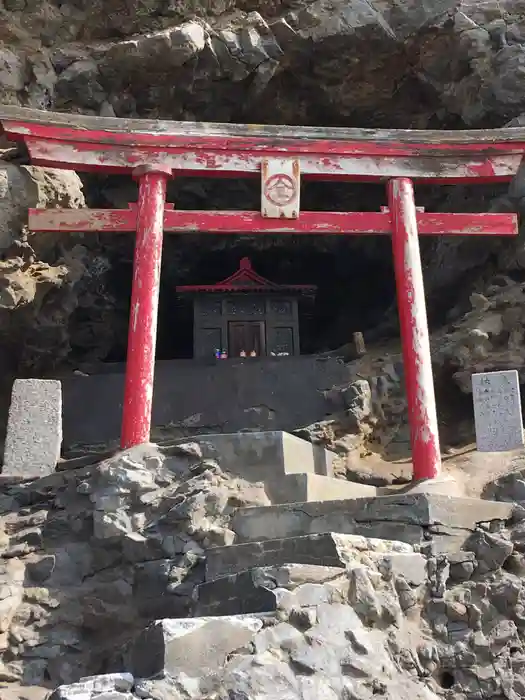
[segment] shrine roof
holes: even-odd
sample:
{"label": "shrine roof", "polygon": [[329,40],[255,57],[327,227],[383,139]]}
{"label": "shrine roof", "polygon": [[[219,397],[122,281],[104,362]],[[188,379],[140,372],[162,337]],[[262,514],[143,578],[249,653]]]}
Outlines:
{"label": "shrine roof", "polygon": [[314,293],[318,287],[311,285],[283,285],[277,284],[261,276],[254,271],[251,262],[249,258],[245,257],[240,262],[239,269],[233,274],[227,278],[214,284],[206,285],[184,285],[176,287],[176,291],[180,293],[211,293],[215,292],[244,293],[258,293],[262,292],[267,293],[284,293],[288,292],[303,293]]}

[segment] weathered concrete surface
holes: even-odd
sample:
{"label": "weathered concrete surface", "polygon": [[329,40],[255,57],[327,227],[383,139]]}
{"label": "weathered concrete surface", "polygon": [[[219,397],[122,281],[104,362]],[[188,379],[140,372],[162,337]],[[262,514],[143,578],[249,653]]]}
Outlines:
{"label": "weathered concrete surface", "polygon": [[[314,474],[320,460],[315,458],[312,444],[306,441],[282,431],[257,432],[205,435],[196,438],[204,457],[210,459],[215,459],[225,471],[251,481],[264,481],[275,477],[279,478],[287,474]],[[324,459],[325,464],[329,463],[329,458]]]}
{"label": "weathered concrete surface", "polygon": [[60,382],[55,380],[27,379],[17,379],[13,385],[5,445],[2,474],[8,476],[14,476],[26,478],[39,477],[53,472],[59,459],[62,439],[62,398]]}
{"label": "weathered concrete surface", "polygon": [[314,459],[314,470],[316,474],[327,476],[333,476],[333,464],[335,453],[320,446],[322,445],[312,444]]}
{"label": "weathered concrete surface", "polygon": [[458,498],[429,494],[414,494],[408,495],[355,499],[316,503],[302,503],[256,508],[239,509],[234,516],[231,526],[237,537],[237,542],[277,539],[319,533],[334,532],[401,541],[418,545],[434,532],[438,548],[447,550],[446,535],[454,536],[453,549],[460,549],[463,543],[479,524],[494,521],[504,522],[511,518],[513,510],[513,504],[465,498]]}
{"label": "weathered concrete surface", "polygon": [[266,479],[265,484],[266,492],[273,504],[279,504],[312,501],[326,501],[353,498],[363,498],[375,496],[377,491],[376,487],[321,475],[308,473],[298,473],[296,474],[287,474],[279,479]]}
{"label": "weathered concrete surface", "polygon": [[131,668],[133,675],[143,678],[183,672],[190,673],[196,668],[214,670],[222,668],[230,653],[249,644],[253,637],[262,627],[262,622],[258,618],[243,617],[229,618],[225,617],[217,618],[202,617],[198,619],[176,620],[172,619],[158,620],[148,627],[135,641],[131,654]]}
{"label": "weathered concrete surface", "polygon": [[327,567],[345,568],[350,561],[355,562],[360,560],[361,554],[368,558],[371,553],[383,556],[394,553],[413,554],[413,548],[405,543],[371,539],[363,537],[333,533],[318,534],[247,543],[223,547],[210,548],[206,553],[206,582],[257,567],[276,566],[292,564],[317,565]]}
{"label": "weathered concrete surface", "polygon": [[[331,411],[332,407],[324,392],[352,380],[350,369],[338,360],[306,357],[269,359],[244,363],[235,360],[204,363],[182,360],[158,362],[156,368],[153,408],[153,439],[161,439],[164,433],[179,430],[181,434],[196,433],[229,433],[244,430],[280,430],[291,431],[302,426],[312,424]],[[64,449],[70,449],[78,445],[116,444],[119,438],[123,395],[123,366],[112,366],[114,373],[88,376],[70,376],[62,380],[64,411]]]}

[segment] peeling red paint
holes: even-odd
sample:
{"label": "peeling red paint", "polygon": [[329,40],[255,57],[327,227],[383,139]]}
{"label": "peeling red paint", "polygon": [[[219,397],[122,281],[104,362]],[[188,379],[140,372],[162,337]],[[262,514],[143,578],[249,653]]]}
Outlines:
{"label": "peeling red paint", "polygon": [[490,178],[494,177],[495,173],[493,165],[490,159],[489,159],[480,164],[476,164],[474,163],[469,166],[469,169],[478,177],[486,178]]}
{"label": "peeling red paint", "polygon": [[[525,150],[525,130],[521,140],[500,141],[488,140],[487,131],[476,141],[475,132],[463,132],[462,140],[458,142],[458,132],[420,132],[421,143],[408,138],[412,132],[380,130],[341,130],[354,138],[315,138],[316,134],[327,132],[338,135],[338,130],[310,129],[308,138],[302,136],[281,138],[262,135],[212,135],[201,129],[200,135],[190,134],[191,125],[172,124],[172,133],[149,133],[139,130],[142,122],[132,120],[135,131],[124,130],[130,120],[122,120],[122,132],[104,130],[100,128],[92,130],[5,120],[3,124],[9,137],[25,140],[34,164],[56,167],[70,166],[80,170],[104,169],[120,172],[131,169],[141,164],[164,164],[181,173],[248,175],[260,172],[261,159],[286,156],[299,159],[302,176],[319,179],[333,178],[381,181],[393,177],[408,177],[412,179],[462,182],[483,181],[490,182],[515,175],[521,155]],[[229,125],[234,134],[250,130],[242,125]],[[306,130],[298,128],[299,135]]]}
{"label": "peeling red paint", "polygon": [[392,241],[398,306],[403,354],[405,381],[410,429],[413,471],[413,480],[437,478],[441,469],[441,460],[437,418],[423,280],[413,188],[411,181],[407,179],[399,179],[388,182],[388,198],[393,230]]}
{"label": "peeling red paint", "polygon": [[[149,132],[144,128],[145,120],[121,120],[121,132],[104,129],[105,119],[98,119],[98,129],[82,129],[53,124],[54,113],[47,113],[49,123],[45,124],[29,121],[19,121],[2,118],[1,109],[0,117],[6,134],[12,138],[25,137],[110,146],[143,146],[153,148],[181,148],[187,150],[216,150],[259,151],[281,153],[293,150],[304,153],[321,153],[332,155],[364,155],[393,156],[412,155],[424,156],[432,153],[438,157],[454,150],[458,155],[481,152],[491,155],[500,151],[522,153],[525,149],[525,133],[524,129],[475,131],[465,132],[444,131],[438,132],[426,131],[343,129],[308,128],[292,127],[297,136],[270,136],[267,129],[261,128],[258,135],[248,134],[249,126],[236,124],[224,125],[201,125],[189,122],[171,122],[169,133]],[[213,126],[231,129],[231,134],[222,133],[212,134]],[[283,134],[288,131],[288,127],[279,127]],[[331,138],[319,137],[324,133],[330,134]],[[75,115],[68,115],[73,122]]]}
{"label": "peeling red paint", "polygon": [[[142,164],[162,164],[181,174],[185,173],[218,177],[226,175],[239,177],[259,174],[264,159],[283,155],[271,148],[245,151],[234,148],[228,151],[223,149],[212,150],[199,148],[161,147],[156,148],[132,145],[126,147],[84,142],[60,141],[26,137],[25,141],[34,163],[50,167],[69,167],[86,171],[101,169],[111,172],[124,172]],[[312,179],[332,179],[374,181],[383,181],[391,177],[408,176],[414,179],[462,182],[491,181],[512,177],[517,170],[521,158],[520,154],[504,152],[488,157],[474,153],[468,158],[460,157],[452,150],[442,154],[426,155],[416,153],[401,155],[383,155],[374,153],[355,155],[346,152],[329,158],[322,152],[305,152],[297,145],[286,152],[287,157],[299,160],[302,175]]]}
{"label": "peeling red paint", "polygon": [[[253,235],[276,234],[329,235],[389,235],[392,231],[390,214],[383,212],[301,212],[298,219],[284,221],[262,217],[259,212],[241,211],[175,211],[167,203],[164,213],[164,231],[173,233],[248,234]],[[136,231],[136,207],[131,206],[126,210],[109,210],[29,209],[29,229],[35,232],[57,232],[62,231],[123,233]],[[420,235],[437,235],[514,236],[518,234],[518,223],[516,214],[454,213],[442,213],[438,214],[417,212],[417,222]]]}
{"label": "peeling red paint", "polygon": [[154,376],[158,305],[163,234],[163,215],[167,180],[168,176],[167,172],[150,171],[139,175],[139,197],[137,209],[132,213],[136,218],[137,231],[136,235],[126,369],[121,438],[121,447],[124,449],[150,441],[150,434]]}

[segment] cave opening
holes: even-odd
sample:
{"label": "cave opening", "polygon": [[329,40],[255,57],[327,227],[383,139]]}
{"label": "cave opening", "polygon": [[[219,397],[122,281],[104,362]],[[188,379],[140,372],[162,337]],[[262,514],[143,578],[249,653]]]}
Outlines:
{"label": "cave opening", "polygon": [[435,395],[440,421],[440,437],[443,445],[455,448],[474,442],[476,438],[475,433],[473,410],[473,401],[472,394],[463,391],[458,383],[454,378],[456,368],[446,365],[439,368],[434,367],[434,377]]}
{"label": "cave opening", "polygon": [[455,684],[455,678],[453,672],[447,670],[440,672],[438,682],[441,688],[448,690],[452,688]]}
{"label": "cave opening", "polygon": [[[182,285],[213,284],[233,274],[238,268],[241,258],[248,257],[259,274],[279,284],[304,284],[317,286],[316,298],[300,303],[301,354],[309,354],[336,349],[351,341],[353,332],[362,331],[366,341],[396,336],[398,332],[391,240],[389,236],[269,236],[191,234],[181,235],[165,234],[163,251],[157,346],[157,360],[191,358],[193,351],[193,315],[191,299],[177,294],[176,287]],[[260,181],[256,178],[211,178],[181,177],[168,182],[167,201],[184,210],[258,210],[260,206]],[[97,241],[110,261],[111,269],[106,282],[109,294],[115,301],[117,323],[110,349],[101,360],[112,363],[126,361],[127,324],[132,281],[133,235],[98,234]],[[384,184],[350,182],[315,182],[304,180],[301,190],[301,210],[306,211],[378,211],[387,204]],[[416,203],[427,211],[483,211],[497,193],[493,185],[470,187],[447,186],[435,187],[418,185],[416,189]],[[446,314],[458,299],[464,275],[433,293],[434,268],[443,273],[443,241],[426,237],[420,243],[424,266],[425,282],[430,281],[427,293],[429,323],[432,328],[444,322]],[[123,208],[137,200],[138,186],[130,177],[83,175],[87,206],[94,208]],[[460,259],[465,249],[468,257],[477,242],[455,239],[454,259]],[[482,251],[480,266],[486,262]],[[468,273],[477,274],[476,267]]]}
{"label": "cave opening", "polygon": [[[351,341],[353,331],[374,332],[395,301],[395,286],[390,238],[386,236],[355,237],[347,236],[255,236],[194,234],[190,235],[165,235],[163,250],[157,345],[157,360],[192,358],[193,351],[193,322],[192,299],[176,293],[176,286],[192,284],[213,284],[233,274],[243,257],[249,257],[257,273],[278,284],[304,284],[317,286],[315,298],[305,298],[298,304],[302,355],[333,349]],[[203,209],[258,210],[260,206],[260,185],[257,179],[218,179],[182,178],[169,183],[167,199],[180,209]],[[376,211],[387,202],[384,186],[371,184],[307,182],[302,187],[302,209],[314,211]],[[133,236],[100,235],[99,240],[108,252],[112,267],[107,284],[110,293],[127,316],[132,285]],[[87,202],[90,207],[125,207],[137,198],[137,185],[128,178],[84,176]],[[113,363],[125,361],[127,335],[120,332],[104,361]]]}
{"label": "cave opening", "polygon": [[[261,249],[248,237],[229,237],[227,242],[218,236],[197,235],[184,237],[172,236],[164,242],[160,292],[157,349],[157,360],[192,358],[193,351],[193,314],[192,299],[176,292],[176,286],[188,284],[212,284],[234,273],[243,257],[249,257],[257,273],[279,284],[305,284],[318,286],[315,298],[306,297],[299,302],[299,320],[301,332],[301,354],[310,354],[331,349],[351,341],[353,331],[367,332],[376,328],[395,298],[395,281],[389,257],[390,239],[382,237],[372,252],[358,249],[348,238],[328,241],[314,237],[267,241]],[[128,314],[132,280],[132,249],[128,255],[114,261],[108,287],[113,296],[120,301]],[[106,358],[105,362],[121,362],[125,361],[127,336],[120,335]]]}

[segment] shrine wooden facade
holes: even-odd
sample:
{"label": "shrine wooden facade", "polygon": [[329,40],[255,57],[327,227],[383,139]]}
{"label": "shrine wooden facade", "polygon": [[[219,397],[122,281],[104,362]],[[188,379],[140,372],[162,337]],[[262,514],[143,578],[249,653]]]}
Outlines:
{"label": "shrine wooden facade", "polygon": [[242,357],[287,356],[300,354],[298,299],[303,294],[315,294],[316,287],[308,285],[279,285],[258,275],[253,269],[249,258],[243,258],[237,271],[225,280],[211,285],[193,285],[176,287],[178,293],[190,293],[193,297],[194,330],[193,337],[195,358],[213,357],[217,351],[224,351],[228,357]]}

